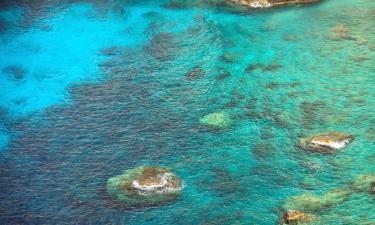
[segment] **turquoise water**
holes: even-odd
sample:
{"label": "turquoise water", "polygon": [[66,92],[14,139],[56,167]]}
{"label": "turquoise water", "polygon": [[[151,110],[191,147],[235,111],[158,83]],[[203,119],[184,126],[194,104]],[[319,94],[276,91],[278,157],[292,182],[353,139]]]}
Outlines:
{"label": "turquoise water", "polygon": [[[0,168],[0,224],[169,224],[276,224],[282,212],[281,206],[289,197],[308,192],[319,194],[338,188],[344,188],[360,174],[375,174],[375,113],[373,109],[375,101],[375,2],[370,0],[326,0],[320,4],[250,12],[209,5],[202,1],[174,4],[168,1],[40,1],[36,3],[0,2]],[[168,204],[146,208],[129,208],[110,199],[104,190],[107,178],[120,174],[123,170],[142,165],[158,165],[172,168],[185,183],[180,198]],[[320,212],[321,224],[375,224],[375,197],[365,193],[354,193],[344,203]],[[354,134],[356,140],[347,148],[333,155],[308,153],[294,146],[299,137],[326,131],[341,131]],[[233,124],[225,130],[213,130],[202,127],[198,120],[209,113],[225,111],[232,117]],[[193,69],[200,72],[195,76],[187,75]],[[341,26],[348,30],[339,34]]]}

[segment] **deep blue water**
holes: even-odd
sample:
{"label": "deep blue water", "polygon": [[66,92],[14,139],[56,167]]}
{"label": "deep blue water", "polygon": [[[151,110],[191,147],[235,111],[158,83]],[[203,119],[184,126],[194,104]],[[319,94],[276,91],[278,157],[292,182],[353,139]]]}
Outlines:
{"label": "deep blue water", "polygon": [[[306,192],[320,194],[333,189],[347,187],[349,182],[362,174],[375,174],[375,78],[375,2],[371,0],[326,0],[319,4],[255,11],[247,11],[211,5],[203,1],[187,1],[182,5],[164,1],[69,1],[46,0],[42,1],[0,1],[0,224],[219,224],[276,224],[282,212],[281,206],[290,197]],[[105,191],[106,180],[124,170],[142,165],[156,165],[172,168],[185,184],[178,201],[147,208],[130,208],[112,200]],[[344,203],[321,212],[321,224],[375,224],[375,197],[364,193],[354,193]],[[295,146],[298,137],[325,131],[341,131],[355,134],[355,140],[348,148],[332,155],[315,154],[303,151]],[[199,119],[211,112],[226,111],[234,123],[228,128],[220,131],[208,129],[199,125]],[[337,30],[345,26],[347,38],[337,37]],[[188,76],[193,69],[200,72],[197,76]]]}

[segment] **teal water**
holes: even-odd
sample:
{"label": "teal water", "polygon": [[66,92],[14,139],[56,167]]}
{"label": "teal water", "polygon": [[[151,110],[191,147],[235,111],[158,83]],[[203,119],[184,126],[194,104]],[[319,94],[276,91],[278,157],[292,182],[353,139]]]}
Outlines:
{"label": "teal water", "polygon": [[[282,212],[281,206],[289,197],[308,192],[319,194],[338,188],[344,188],[360,174],[375,174],[375,118],[374,107],[375,79],[375,2],[368,0],[326,0],[320,4],[249,12],[210,5],[202,1],[173,4],[168,1],[41,1],[37,3],[1,2],[0,21],[0,178],[0,224],[276,224]],[[172,168],[185,183],[180,198],[168,204],[147,208],[129,208],[110,199],[105,192],[106,180],[126,169],[142,165],[159,165]],[[319,224],[375,224],[375,197],[365,193],[354,193],[343,203],[321,212]],[[341,131],[354,134],[355,140],[349,147],[333,155],[312,154],[294,146],[299,137],[326,131]],[[210,130],[199,125],[199,119],[211,112],[227,111],[233,122],[229,128],[222,130]],[[187,75],[193,69],[200,72],[195,76]],[[340,35],[340,26],[348,30]]]}

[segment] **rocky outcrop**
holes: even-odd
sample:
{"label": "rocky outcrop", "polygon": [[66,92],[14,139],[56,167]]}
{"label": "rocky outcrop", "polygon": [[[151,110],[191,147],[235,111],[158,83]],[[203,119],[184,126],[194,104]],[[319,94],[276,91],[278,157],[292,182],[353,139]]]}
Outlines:
{"label": "rocky outcrop", "polygon": [[182,186],[180,179],[168,169],[156,167],[146,167],[142,166],[124,171],[122,175],[117,176],[110,178],[107,182],[107,193],[113,198],[130,206],[147,206],[154,205],[175,199],[178,196]]}
{"label": "rocky outcrop", "polygon": [[279,6],[289,4],[295,4],[310,3],[317,2],[320,0],[228,0],[228,1],[241,5],[247,6],[253,8],[266,8],[275,6]]}
{"label": "rocky outcrop", "polygon": [[343,133],[333,132],[329,132],[331,133],[328,133],[302,138],[299,141],[298,146],[306,150],[317,152],[326,153],[331,153],[335,151],[346,147],[349,143],[353,141],[354,137],[351,135]]}

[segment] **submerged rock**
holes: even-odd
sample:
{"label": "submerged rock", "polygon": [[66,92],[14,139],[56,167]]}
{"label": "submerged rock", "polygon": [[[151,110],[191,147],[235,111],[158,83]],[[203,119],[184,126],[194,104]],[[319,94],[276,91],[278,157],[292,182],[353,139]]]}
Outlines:
{"label": "submerged rock", "polygon": [[364,192],[369,192],[373,194],[375,194],[375,174],[371,174],[369,175],[360,175],[351,185],[354,190]]}
{"label": "submerged rock", "polygon": [[[321,100],[317,100],[315,101],[310,102],[306,101],[303,101],[300,105],[301,118],[300,122],[303,129],[311,130],[312,129],[320,123],[321,123],[321,118],[324,114],[327,108],[327,103]],[[308,94],[307,92],[304,93]]]}
{"label": "submerged rock", "polygon": [[267,65],[268,64],[256,63],[250,63],[245,70],[245,73],[250,73],[257,70],[261,70],[263,72],[274,72],[282,68],[283,66],[280,64],[276,63],[272,63]]}
{"label": "submerged rock", "polygon": [[5,22],[6,21],[0,18],[0,32],[5,31],[7,27],[7,23]]}
{"label": "submerged rock", "polygon": [[130,206],[146,206],[158,204],[173,200],[178,197],[182,186],[180,179],[168,169],[156,167],[147,167],[141,166],[133,169],[125,170],[122,175],[113,177],[108,180],[106,188],[108,194],[115,199],[124,203]]}
{"label": "submerged rock", "polygon": [[281,64],[274,63],[274,64],[265,65],[262,69],[263,72],[274,72],[278,70],[283,67]]}
{"label": "submerged rock", "polygon": [[317,152],[326,153],[330,153],[336,150],[338,150],[346,147],[354,138],[353,136],[348,134],[335,132],[331,132],[323,134],[319,135],[315,135],[310,137],[301,138],[299,141],[298,146],[306,150]]}
{"label": "submerged rock", "polygon": [[334,206],[346,201],[350,193],[348,190],[340,189],[336,189],[328,192],[320,196],[309,193],[305,193],[298,196],[295,196],[287,200],[283,207],[286,210],[299,210],[307,212],[316,212],[325,209],[325,208]]}
{"label": "submerged rock", "polygon": [[222,6],[226,5],[226,1],[228,0],[204,0],[206,1],[198,0],[188,0],[190,1],[182,0],[170,0],[166,5],[165,3],[165,7],[174,9],[178,9],[192,7],[204,8],[209,7],[213,7],[222,5]]}
{"label": "submerged rock", "polygon": [[253,64],[249,64],[245,70],[246,73],[250,73],[256,70],[264,68],[262,67],[264,66],[260,63],[251,63]]}
{"label": "submerged rock", "polygon": [[356,37],[349,34],[349,30],[347,26],[344,24],[340,24],[333,26],[330,30],[327,36],[327,39],[334,41],[345,40],[357,40],[357,38]]}
{"label": "submerged rock", "polygon": [[320,180],[319,179],[312,176],[306,176],[306,178],[305,176],[301,182],[301,184],[304,188],[309,189],[313,189],[321,187],[325,184]]}
{"label": "submerged rock", "polygon": [[217,128],[222,129],[230,126],[231,124],[231,119],[227,112],[215,112],[210,114],[209,114],[200,119],[199,122],[203,125],[212,128]]}
{"label": "submerged rock", "polygon": [[6,74],[11,78],[15,80],[20,80],[24,78],[27,71],[22,67],[18,65],[14,65],[6,67],[2,70],[2,73]]}
{"label": "submerged rock", "polygon": [[100,54],[104,55],[105,56],[112,56],[120,53],[121,49],[121,48],[117,46],[113,46],[111,47],[107,47],[103,48],[100,50]]}
{"label": "submerged rock", "polygon": [[156,59],[160,61],[167,61],[172,60],[177,56],[178,50],[178,43],[176,42],[176,38],[174,33],[168,32],[162,32],[155,35],[150,39],[149,44],[145,47],[145,51]]}
{"label": "submerged rock", "polygon": [[277,151],[276,147],[272,143],[262,142],[258,142],[257,144],[256,142],[252,148],[252,153],[253,157],[259,160],[265,159],[269,158],[274,155]]}
{"label": "submerged rock", "polygon": [[296,225],[301,224],[305,224],[312,221],[316,219],[316,216],[311,214],[309,214],[296,210],[288,210],[284,213],[281,224],[291,224]]}
{"label": "submerged rock", "polygon": [[310,3],[317,2],[320,0],[228,0],[231,2],[241,5],[247,6],[253,8],[266,8],[275,6],[279,6],[289,4],[295,4]]}
{"label": "submerged rock", "polygon": [[217,80],[224,80],[230,77],[231,75],[231,73],[227,71],[222,67],[220,69],[219,67],[219,72],[217,76],[214,78]]}
{"label": "submerged rock", "polygon": [[220,55],[220,60],[226,63],[234,63],[236,59],[236,55],[233,53],[225,52],[227,53],[224,53],[221,57]]}
{"label": "submerged rock", "polygon": [[187,80],[193,81],[194,80],[200,79],[205,77],[205,72],[202,68],[198,67],[194,67],[194,68],[187,72],[185,76]]}

